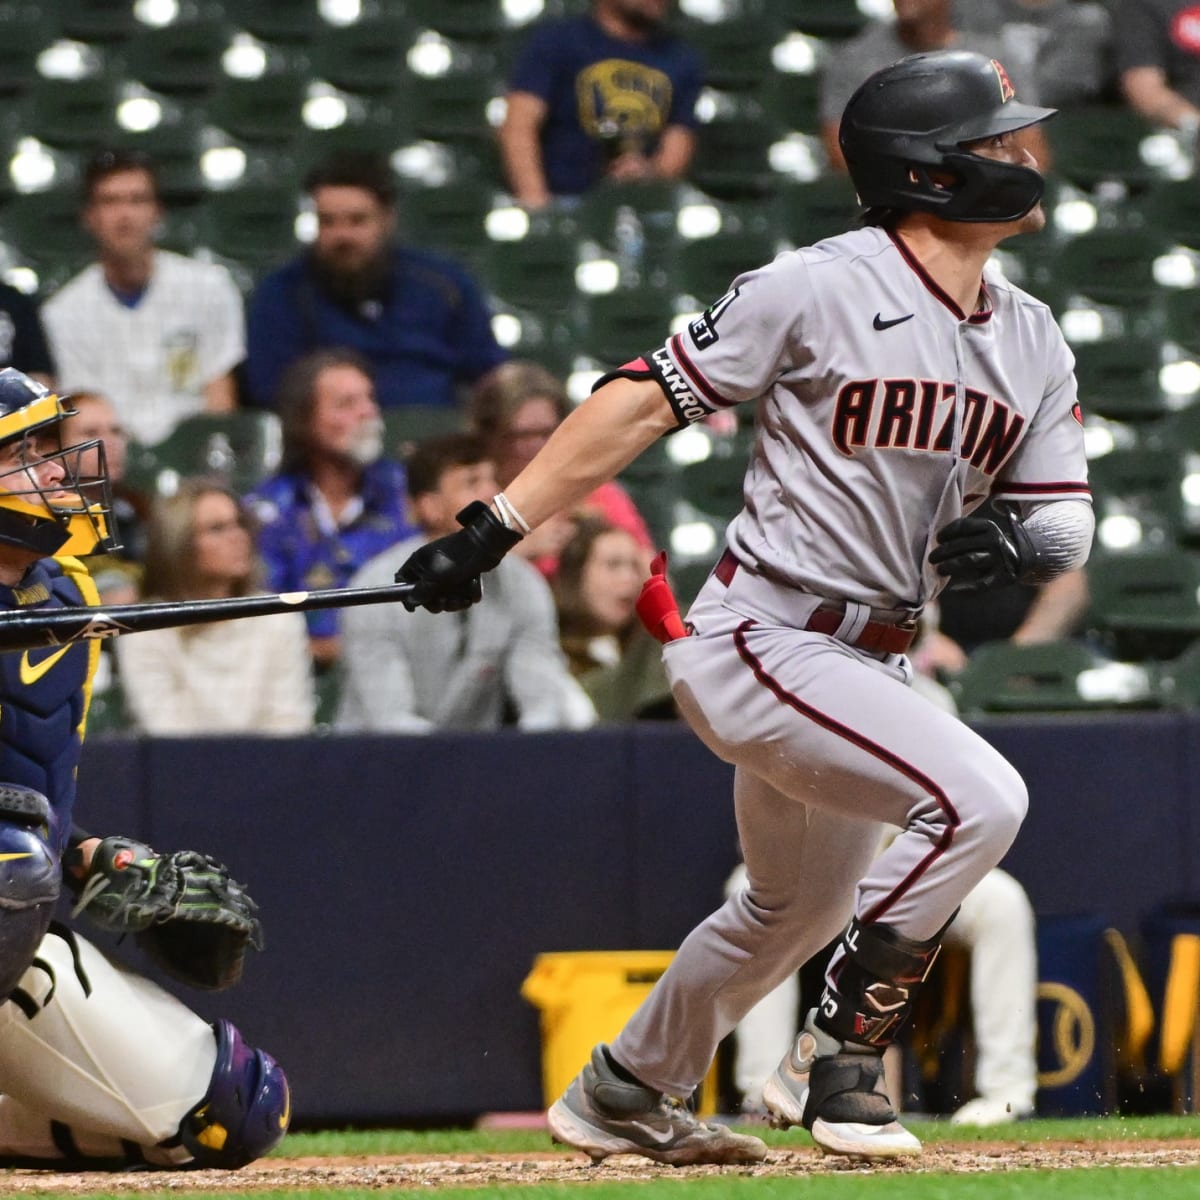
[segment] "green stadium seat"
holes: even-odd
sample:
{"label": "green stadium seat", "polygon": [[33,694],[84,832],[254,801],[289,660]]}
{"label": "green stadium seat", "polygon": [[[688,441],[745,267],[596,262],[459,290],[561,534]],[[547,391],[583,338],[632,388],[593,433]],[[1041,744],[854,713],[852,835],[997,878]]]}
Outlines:
{"label": "green stadium seat", "polygon": [[93,260],[95,252],[94,244],[79,224],[79,193],[74,186],[14,196],[0,206],[0,242],[15,250],[17,261],[34,269],[38,276],[40,291],[44,294],[59,286]]}
{"label": "green stadium seat", "polygon": [[767,113],[781,128],[816,135],[820,132],[819,105],[822,55],[815,60],[811,72],[770,70],[759,93]]}
{"label": "green stadium seat", "polygon": [[53,13],[62,36],[85,43],[108,43],[119,42],[134,35],[144,27],[136,16],[134,3],[115,3],[111,0],[53,0],[48,4],[39,3],[36,7],[47,14]]}
{"label": "green stadium seat", "polygon": [[224,77],[206,103],[208,115],[213,124],[238,138],[251,143],[288,144],[303,128],[302,113],[309,82],[300,74],[277,74],[251,80]]}
{"label": "green stadium seat", "polygon": [[1080,642],[1062,641],[1036,645],[1020,645],[1007,641],[993,641],[980,646],[954,680],[951,688],[963,715],[1070,711],[1157,706],[1158,698],[1148,673],[1140,672],[1131,677],[1128,666],[1116,665],[1122,679],[1107,689],[1096,675],[1091,686],[1080,686],[1081,677],[1108,664]]}
{"label": "green stadium seat", "polygon": [[578,211],[581,237],[596,243],[618,257],[621,250],[621,226],[632,214],[636,219],[641,245],[636,258],[642,282],[660,286],[667,281],[662,274],[673,260],[679,240],[677,225],[680,209],[688,201],[689,189],[671,181],[659,180],[643,182],[604,182],[584,193]]}
{"label": "green stadium seat", "polygon": [[1182,491],[1184,463],[1180,448],[1175,446],[1139,446],[1126,449],[1119,449],[1089,462],[1089,475],[1097,523],[1116,516],[1135,518],[1142,527],[1144,541],[1167,544],[1188,534],[1190,522],[1184,510]]}
{"label": "green stadium seat", "polygon": [[118,81],[106,74],[73,81],[40,78],[29,88],[20,102],[19,124],[24,132],[52,146],[90,149],[112,142],[118,131],[115,114],[119,96]]}
{"label": "green stadium seat", "polygon": [[211,92],[225,77],[221,60],[231,41],[233,29],[222,20],[210,19],[180,20],[157,28],[144,27],[126,42],[122,51],[126,76],[156,91],[193,95]]}
{"label": "green stadium seat", "polygon": [[298,128],[288,145],[301,175],[316,164],[324,161],[336,153],[357,152],[381,155],[389,158],[398,148],[415,138],[403,114],[396,111],[391,104],[372,100],[364,113],[335,128],[322,129]]}
{"label": "green stadium seat", "polygon": [[168,208],[180,203],[185,204],[193,203],[207,191],[209,186],[201,168],[201,157],[206,147],[203,112],[195,105],[177,103],[162,97],[163,113],[160,122],[152,129],[141,131],[120,130],[113,138],[112,146],[138,151],[147,155],[153,162],[161,193]]}
{"label": "green stadium seat", "polygon": [[1200,635],[1200,556],[1174,548],[1126,554],[1093,554],[1088,564],[1091,627],[1117,657],[1132,661],[1148,659],[1163,661],[1177,656]]}
{"label": "green stadium seat", "polygon": [[1194,177],[1157,183],[1142,197],[1127,202],[1135,206],[1148,228],[1153,229],[1165,238],[1200,251],[1200,187]]}
{"label": "green stadium seat", "polygon": [[808,34],[836,39],[848,38],[861,30],[868,20],[867,14],[860,8],[856,0],[779,0],[780,15],[792,26]]}
{"label": "green stadium seat", "polygon": [[11,97],[28,89],[38,81],[37,60],[39,53],[54,40],[54,29],[47,25],[43,12],[29,4],[9,10],[0,10],[0,96]]}
{"label": "green stadium seat", "polygon": [[697,149],[689,174],[691,181],[705,192],[720,198],[737,199],[767,195],[779,180],[769,162],[769,149],[779,140],[783,132],[758,99],[726,92],[722,95],[715,108],[697,128]]}
{"label": "green stadium seat", "polygon": [[314,75],[348,92],[382,94],[394,90],[405,54],[413,40],[415,32],[413,22],[403,14],[387,13],[364,18],[346,26],[330,28],[311,49]]}
{"label": "green stadium seat", "polygon": [[677,267],[673,282],[683,292],[699,301],[701,307],[707,307],[727,292],[738,275],[771,262],[780,249],[778,238],[770,229],[739,232],[721,232],[711,237],[681,242]]}
{"label": "green stadium seat", "polygon": [[672,529],[675,525],[678,507],[682,499],[680,469],[668,456],[665,439],[659,439],[623,470],[617,480],[628,492],[646,522],[657,546],[668,546]]}
{"label": "green stadium seat", "polygon": [[148,476],[157,491],[165,490],[164,472],[173,472],[176,476],[215,475],[224,478],[237,493],[247,493],[278,468],[282,449],[282,435],[278,416],[269,411],[246,409],[226,414],[200,414],[184,419],[163,441],[141,451],[137,457],[135,479],[144,483]]}
{"label": "green stadium seat", "polygon": [[713,564],[708,558],[683,562],[674,557],[668,564],[668,577],[681,611],[685,614],[711,573]]}
{"label": "green stadium seat", "polygon": [[1103,229],[1080,235],[1065,242],[1059,247],[1048,267],[1059,279],[1062,286],[1100,304],[1138,305],[1156,296],[1160,288],[1153,275],[1155,260],[1170,247],[1156,232],[1130,229]]}
{"label": "green stadium seat", "polygon": [[411,74],[399,86],[400,95],[395,104],[408,107],[412,126],[418,136],[436,141],[476,143],[492,143],[495,136],[488,117],[489,104],[504,94],[505,85],[493,59],[487,56],[479,57],[460,52],[455,54],[454,66],[442,76],[422,76]]}
{"label": "green stadium seat", "polygon": [[794,245],[807,245],[852,229],[859,211],[853,187],[845,176],[828,175],[809,182],[781,184],[773,203],[773,221],[777,234]]}
{"label": "green stadium seat", "polygon": [[497,295],[506,301],[539,313],[552,315],[560,312],[577,297],[575,273],[579,258],[577,222],[570,217],[547,213],[532,215],[527,236],[515,241],[493,241],[483,255],[487,268],[483,275]]}
{"label": "green stadium seat", "polygon": [[1163,290],[1162,299],[1165,336],[1192,354],[1200,354],[1200,288]]}
{"label": "green stadium seat", "polygon": [[753,431],[743,431],[733,438],[714,441],[714,453],[706,459],[680,468],[682,497],[703,514],[723,524],[732,519],[742,509],[744,482],[750,460],[753,438]]}
{"label": "green stadium seat", "polygon": [[1061,179],[1089,190],[1104,182],[1114,180],[1136,187],[1147,186],[1163,179],[1162,170],[1147,163],[1142,156],[1142,141],[1157,130],[1140,116],[1123,105],[1068,108],[1061,111],[1047,127],[1047,134],[1054,156],[1053,173]]}
{"label": "green stadium seat", "polygon": [[422,187],[405,189],[397,200],[402,237],[410,243],[446,253],[473,267],[483,263],[490,243],[485,226],[486,219],[494,204],[496,194],[475,181],[452,181],[439,187]]}
{"label": "green stadium seat", "polygon": [[467,42],[476,41],[495,42],[505,37],[511,28],[501,0],[455,0],[449,3],[444,0],[405,0],[404,9],[408,18],[421,27],[432,29],[446,37]]}
{"label": "green stadium seat", "polygon": [[1138,421],[1165,415],[1171,409],[1159,382],[1161,363],[1161,342],[1157,336],[1150,334],[1078,344],[1072,347],[1076,360],[1075,371],[1081,405],[1086,412],[1121,421]]}
{"label": "green stadium seat", "polygon": [[295,221],[298,211],[298,195],[290,183],[275,184],[250,184],[225,191],[212,192],[197,210],[199,242],[219,256],[241,262],[252,272],[261,272],[279,264],[300,250],[295,238]]}
{"label": "green stadium seat", "polygon": [[642,287],[622,288],[606,293],[581,297],[580,306],[583,314],[582,331],[578,344],[580,350],[596,360],[605,368],[616,367],[661,343],[667,335],[675,312],[675,293],[673,289]]}
{"label": "green stadium seat", "polygon": [[513,358],[533,360],[563,379],[569,375],[582,352],[580,348],[580,323],[571,309],[556,313],[536,313],[505,301],[493,299],[493,329],[497,331],[497,338]]}
{"label": "green stadium seat", "polygon": [[422,405],[404,405],[382,409],[385,431],[385,453],[389,456],[401,460],[405,459],[416,444],[429,438],[463,430],[465,424],[463,415],[459,409],[444,406]]}
{"label": "green stadium seat", "polygon": [[260,39],[270,42],[314,42],[330,33],[330,26],[323,18],[316,0],[228,0],[228,14],[241,27]]}
{"label": "green stadium seat", "polygon": [[679,33],[702,54],[705,64],[705,85],[724,91],[743,91],[757,89],[773,72],[771,51],[785,34],[784,25],[759,7],[743,4],[742,8],[752,8],[749,12],[735,11],[722,20],[711,22],[696,19],[680,22]]}

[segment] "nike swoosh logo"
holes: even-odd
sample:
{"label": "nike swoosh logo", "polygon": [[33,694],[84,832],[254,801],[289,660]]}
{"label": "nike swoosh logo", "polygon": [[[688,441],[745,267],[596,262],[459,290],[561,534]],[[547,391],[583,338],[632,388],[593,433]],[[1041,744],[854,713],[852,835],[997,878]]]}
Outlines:
{"label": "nike swoosh logo", "polygon": [[876,313],[873,323],[874,330],[882,331],[912,319],[915,314],[911,313],[901,317],[884,321],[881,318],[881,314]]}
{"label": "nike swoosh logo", "polygon": [[31,662],[29,650],[23,654],[20,663],[19,673],[21,684],[32,685],[42,678],[72,647],[68,645],[60,648],[37,663]]}

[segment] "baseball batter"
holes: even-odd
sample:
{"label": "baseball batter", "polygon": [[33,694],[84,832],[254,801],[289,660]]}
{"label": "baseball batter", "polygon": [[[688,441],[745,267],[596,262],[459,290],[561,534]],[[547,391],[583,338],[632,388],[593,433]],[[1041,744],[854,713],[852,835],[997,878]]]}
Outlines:
{"label": "baseball batter", "polygon": [[[1094,530],[1071,356],[1047,307],[984,268],[994,246],[1011,235],[1042,228],[1042,179],[1017,133],[1053,114],[1019,103],[1000,63],[965,51],[909,57],[868,78],[846,105],[839,136],[864,211],[863,228],[791,253],[736,279],[730,291],[680,334],[606,379],[502,495],[459,514],[464,530],[417,550],[397,576],[415,583],[414,602],[446,610],[470,603],[485,572],[527,531],[619,470],[659,435],[737,403],[755,403],[757,435],[740,512],[728,528],[728,547],[688,614],[688,634],[665,645],[664,658],[679,708],[712,751],[735,765],[735,805],[749,883],[686,938],[669,970],[611,1046],[602,1046],[549,1113],[553,1135],[597,1158],[624,1151],[671,1163],[755,1161],[766,1153],[762,1141],[703,1124],[672,1099],[690,1096],[722,1039],[755,1002],[841,932],[823,994],[763,1092],[775,1123],[803,1125],[825,1151],[872,1158],[920,1153],[920,1144],[897,1120],[883,1089],[881,1055],[904,1022],[961,900],[1006,853],[1027,810],[1027,791],[1015,770],[968,727],[913,692],[906,653],[920,609],[946,584],[971,590],[1016,579],[1040,583],[1084,563]],[[1002,524],[969,515],[990,495],[1011,515]],[[882,821],[903,832],[875,859]]]}

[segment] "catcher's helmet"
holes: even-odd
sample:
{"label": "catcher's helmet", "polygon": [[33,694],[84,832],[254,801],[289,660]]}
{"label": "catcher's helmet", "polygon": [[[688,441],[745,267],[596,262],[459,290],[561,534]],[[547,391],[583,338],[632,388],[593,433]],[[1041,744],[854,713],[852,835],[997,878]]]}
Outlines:
{"label": "catcher's helmet", "polygon": [[[0,448],[19,441],[24,448],[17,464],[0,466],[0,542],[47,556],[58,554],[83,555],[117,546],[111,512],[112,502],[102,443],[96,440],[65,447],[61,444],[62,422],[72,414],[59,396],[14,368],[0,369]],[[64,477],[52,490],[41,487],[30,468],[33,463],[50,460],[61,462]],[[88,475],[80,474],[81,457],[96,464]]]}
{"label": "catcher's helmet", "polygon": [[962,149],[965,144],[1024,128],[1050,118],[1057,110],[1018,103],[1004,68],[995,60],[967,51],[941,51],[910,56],[873,74],[854,93],[844,109],[838,140],[863,207],[930,212],[948,220],[968,222],[1002,222],[1016,220],[1030,211],[1041,198],[1045,182],[1039,172],[1030,167],[989,159]]}

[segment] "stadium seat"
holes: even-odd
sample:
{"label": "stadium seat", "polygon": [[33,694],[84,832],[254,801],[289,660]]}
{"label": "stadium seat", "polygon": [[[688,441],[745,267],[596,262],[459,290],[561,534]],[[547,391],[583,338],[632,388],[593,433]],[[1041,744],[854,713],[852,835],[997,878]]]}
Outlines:
{"label": "stadium seat", "polygon": [[1091,189],[1107,181],[1116,181],[1132,187],[1142,187],[1163,179],[1162,170],[1147,163],[1142,156],[1142,142],[1156,129],[1130,109],[1116,104],[1109,106],[1089,106],[1063,109],[1047,127],[1047,135],[1054,154],[1053,172],[1058,177],[1085,189]]}
{"label": "stadium seat", "polygon": [[19,94],[35,84],[38,79],[37,60],[39,53],[54,40],[54,27],[48,26],[43,13],[29,4],[9,11],[0,11],[0,96],[9,97]]}
{"label": "stadium seat", "polygon": [[17,262],[34,269],[38,276],[39,290],[44,294],[63,283],[94,258],[95,247],[79,222],[79,192],[74,186],[12,197],[0,207],[0,241],[14,251]]}
{"label": "stadium seat", "polygon": [[161,27],[143,27],[127,40],[122,49],[126,76],[156,91],[194,95],[211,92],[224,78],[222,58],[230,43],[234,30],[223,21],[215,19],[180,20]]}
{"label": "stadium seat", "polygon": [[544,213],[532,217],[527,235],[519,240],[491,242],[484,255],[487,268],[484,274],[493,290],[504,300],[539,313],[552,315],[560,312],[576,298],[575,271],[579,260],[577,223],[569,216]]}
{"label": "stadium seat", "polygon": [[213,124],[247,142],[256,143],[288,144],[303,127],[302,112],[309,82],[299,74],[277,74],[255,79],[223,78],[206,104],[208,115]]}
{"label": "stadium seat", "polygon": [[1046,265],[1050,273],[1057,276],[1061,286],[1099,304],[1140,305],[1156,296],[1160,288],[1154,277],[1154,261],[1168,249],[1167,243],[1154,232],[1129,229],[1104,229],[1081,235],[1064,242]]}
{"label": "stadium seat", "polygon": [[827,175],[810,182],[781,184],[773,204],[773,220],[777,234],[795,246],[807,245],[852,229],[859,211],[853,187],[845,176]]}
{"label": "stadium seat", "polygon": [[780,137],[782,132],[758,99],[724,92],[718,99],[697,129],[697,150],[689,175],[695,185],[713,196],[732,199],[765,196],[778,181],[769,161],[769,149]]}
{"label": "stadium seat", "polygon": [[620,288],[612,292],[582,297],[580,303],[583,314],[582,331],[578,344],[580,350],[595,359],[606,369],[618,366],[659,345],[667,336],[675,310],[675,292],[671,289],[644,287]]}
{"label": "stadium seat", "polygon": [[1200,251],[1200,200],[1196,178],[1157,182],[1144,196],[1130,201],[1150,229],[1154,230],[1168,240]]}
{"label": "stadium seat", "polygon": [[862,29],[868,18],[855,0],[779,0],[780,15],[792,26],[802,31],[816,36],[837,39],[849,38]]}
{"label": "stadium seat", "polygon": [[1200,635],[1200,556],[1174,548],[1127,554],[1094,554],[1087,565],[1090,597],[1089,624],[1118,658],[1134,661],[1144,659],[1166,660],[1177,656]]}
{"label": "stadium seat", "polygon": [[773,73],[771,50],[786,32],[784,26],[756,4],[743,3],[719,21],[688,20],[680,23],[679,33],[702,54],[705,65],[704,77],[706,86],[725,91],[744,91],[757,89]]}
{"label": "stadium seat", "polygon": [[447,38],[474,41],[497,42],[511,31],[501,0],[433,0],[406,0],[404,7],[407,17],[421,27],[435,30]]}
{"label": "stadium seat", "polygon": [[113,138],[112,146],[137,151],[149,156],[154,165],[160,191],[167,206],[193,203],[208,190],[208,182],[201,168],[201,157],[205,149],[203,113],[193,106],[167,102],[164,98],[162,119],[154,128],[142,131],[120,130]]}
{"label": "stadium seat", "polygon": [[775,233],[766,229],[741,232],[721,232],[711,237],[681,242],[674,283],[684,294],[694,297],[702,307],[707,307],[727,292],[738,275],[771,262],[779,250],[779,243]]}
{"label": "stadium seat", "polygon": [[298,197],[293,186],[287,182],[278,184],[251,184],[210,194],[198,211],[199,236],[201,244],[222,257],[239,261],[252,272],[260,272],[277,265],[298,251],[294,228],[298,209]]}
{"label": "stadium seat", "polygon": [[1085,411],[1118,421],[1138,421],[1165,415],[1169,410],[1167,399],[1160,385],[1161,343],[1157,337],[1151,334],[1074,345],[1076,374],[1081,405]]}
{"label": "stadium seat", "polygon": [[689,190],[671,181],[660,180],[643,182],[603,182],[582,195],[578,212],[580,235],[617,255],[621,248],[620,226],[632,214],[636,219],[641,243],[638,266],[644,282],[663,284],[663,279],[652,279],[654,272],[665,268],[672,261],[678,241],[677,223],[680,209],[687,201]]}
{"label": "stadium seat", "polygon": [[680,484],[680,468],[668,457],[665,439],[659,439],[624,469],[616,479],[627,490],[647,524],[657,546],[668,546],[671,532],[675,525],[677,508],[681,499]]}
{"label": "stadium seat", "polygon": [[45,15],[53,13],[62,36],[85,43],[115,43],[132,36],[144,27],[137,17],[133,3],[115,3],[111,0],[54,0],[49,4],[37,4],[39,10],[50,10]]}
{"label": "stadium seat", "polygon": [[1184,289],[1165,289],[1161,297],[1166,337],[1194,355],[1200,353],[1200,288]]}
{"label": "stadium seat", "polygon": [[388,13],[372,16],[344,26],[329,28],[311,48],[314,75],[348,92],[376,94],[387,93],[395,89],[400,66],[416,32],[412,21],[402,14]]}
{"label": "stadium seat", "polygon": [[139,482],[152,481],[155,490],[164,490],[163,472],[173,472],[176,476],[215,475],[225,478],[234,491],[248,492],[279,467],[282,448],[282,437],[279,419],[275,413],[257,409],[245,409],[225,414],[200,414],[184,419],[167,438],[139,453],[134,477]]}
{"label": "stadium seat", "polygon": [[730,439],[723,439],[714,443],[714,453],[704,460],[680,468],[682,498],[708,517],[722,523],[729,522],[743,507],[743,489],[753,443],[752,431],[745,431]]}
{"label": "stadium seat", "polygon": [[394,102],[409,109],[412,126],[419,136],[437,141],[474,143],[494,141],[494,134],[488,118],[488,108],[492,101],[504,94],[504,83],[492,58],[485,56],[481,58],[457,52],[453,68],[440,76],[411,75],[397,87],[401,94]]}
{"label": "stadium seat", "polygon": [[118,131],[115,115],[119,94],[118,82],[112,76],[99,75],[72,81],[39,78],[28,90],[20,102],[19,125],[25,133],[53,146],[91,148],[111,142]]}
{"label": "stadium seat", "polygon": [[1179,446],[1139,446],[1127,449],[1119,449],[1089,462],[1089,479],[1098,526],[1111,517],[1133,518],[1141,525],[1144,544],[1168,544],[1188,534],[1190,522],[1184,510],[1182,488],[1185,463]]}
{"label": "stadium seat", "polygon": [[385,431],[385,455],[401,460],[405,459],[415,444],[429,438],[461,430],[464,425],[463,415],[457,408],[428,405],[404,405],[382,409]]}
{"label": "stadium seat", "polygon": [[1063,641],[1034,645],[1021,645],[1006,641],[987,642],[973,652],[963,670],[953,679],[952,690],[962,715],[996,713],[1048,712],[1155,706],[1159,702],[1148,674],[1118,667],[1121,677],[1105,688],[1102,676],[1093,676],[1094,684],[1081,686],[1081,676],[1106,666],[1107,662],[1078,641]]}
{"label": "stadium seat", "polygon": [[495,201],[496,193],[474,181],[453,181],[438,187],[421,187],[405,189],[397,200],[402,238],[412,244],[449,254],[475,269],[484,262],[489,244],[485,223]]}
{"label": "stadium seat", "polygon": [[228,13],[241,27],[260,39],[270,42],[314,42],[330,33],[330,26],[323,18],[316,0],[238,0],[228,4]]}

